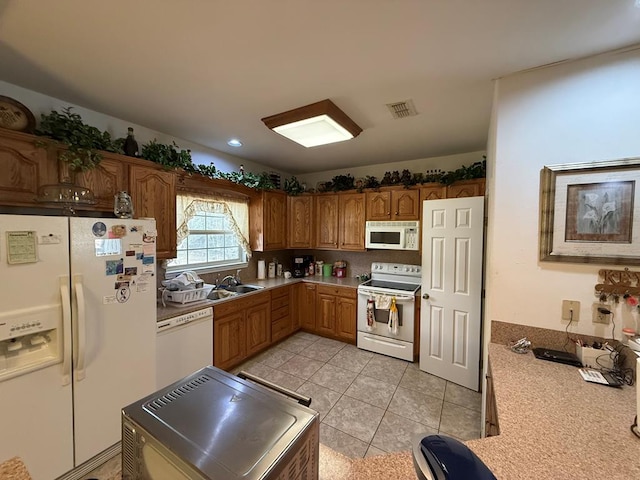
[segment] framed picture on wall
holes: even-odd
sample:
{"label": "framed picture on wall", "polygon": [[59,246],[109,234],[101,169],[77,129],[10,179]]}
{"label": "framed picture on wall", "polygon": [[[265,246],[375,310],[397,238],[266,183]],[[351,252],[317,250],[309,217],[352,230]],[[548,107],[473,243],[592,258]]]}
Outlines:
{"label": "framed picture on wall", "polygon": [[545,166],[541,172],[540,191],[540,230],[539,241],[541,261],[607,264],[640,265],[640,207],[640,157],[608,161]]}

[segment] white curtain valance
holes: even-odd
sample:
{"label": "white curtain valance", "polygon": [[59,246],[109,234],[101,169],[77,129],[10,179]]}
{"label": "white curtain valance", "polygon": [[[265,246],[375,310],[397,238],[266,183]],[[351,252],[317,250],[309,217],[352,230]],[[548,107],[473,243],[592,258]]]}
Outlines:
{"label": "white curtain valance", "polygon": [[240,198],[217,195],[185,194],[181,194],[176,197],[177,225],[177,240],[178,244],[189,235],[188,223],[198,212],[219,213],[224,214],[228,217],[231,228],[239,243],[247,253],[248,257],[251,257],[251,252],[249,244],[249,210],[248,206],[249,200]]}

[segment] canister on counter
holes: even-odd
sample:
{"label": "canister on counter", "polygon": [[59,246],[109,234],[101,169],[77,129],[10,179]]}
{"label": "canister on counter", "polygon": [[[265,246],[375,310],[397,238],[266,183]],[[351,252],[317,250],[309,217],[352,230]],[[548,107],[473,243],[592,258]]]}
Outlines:
{"label": "canister on counter", "polygon": [[318,277],[319,276],[323,275],[323,268],[324,262],[322,261],[316,261],[316,266],[315,273]]}
{"label": "canister on counter", "polygon": [[270,262],[268,265],[268,278],[275,278],[276,270],[276,265],[274,262]]}
{"label": "canister on counter", "polygon": [[323,266],[323,275],[324,277],[328,277],[332,276],[333,265],[330,263],[325,263]]}

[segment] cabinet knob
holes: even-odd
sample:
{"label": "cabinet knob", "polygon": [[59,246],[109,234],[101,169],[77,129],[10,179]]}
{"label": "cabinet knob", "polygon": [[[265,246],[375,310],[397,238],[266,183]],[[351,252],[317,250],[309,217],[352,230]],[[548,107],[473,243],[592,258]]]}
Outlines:
{"label": "cabinet knob", "polygon": [[398,216],[399,214],[398,210],[397,212],[396,210],[395,215]]}
{"label": "cabinet knob", "polygon": [[422,298],[426,300],[428,300],[430,297],[431,296],[427,293],[426,293],[422,295]]}

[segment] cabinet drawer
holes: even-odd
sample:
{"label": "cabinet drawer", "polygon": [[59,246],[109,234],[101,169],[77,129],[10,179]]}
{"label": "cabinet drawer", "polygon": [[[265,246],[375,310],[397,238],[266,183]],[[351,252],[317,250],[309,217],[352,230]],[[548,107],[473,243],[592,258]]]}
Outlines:
{"label": "cabinet drawer", "polygon": [[275,298],[277,299],[272,299],[271,305],[272,311],[280,308],[284,306],[288,306],[289,304],[289,298],[290,297],[286,296],[285,297]]}
{"label": "cabinet drawer", "polygon": [[272,322],[271,329],[271,337],[272,343],[287,335],[290,331],[290,322],[288,317],[279,320],[275,322]]}
{"label": "cabinet drawer", "polygon": [[289,307],[290,306],[286,305],[276,309],[272,309],[271,315],[271,319],[273,323],[274,322],[281,319],[281,318],[289,316]]}
{"label": "cabinet drawer", "polygon": [[276,288],[270,291],[272,300],[283,297],[288,297],[290,292],[290,288],[289,286],[286,286],[282,287]]}
{"label": "cabinet drawer", "polygon": [[317,293],[322,294],[345,297],[348,298],[357,298],[357,290],[354,288],[334,286],[324,285],[317,285]]}

